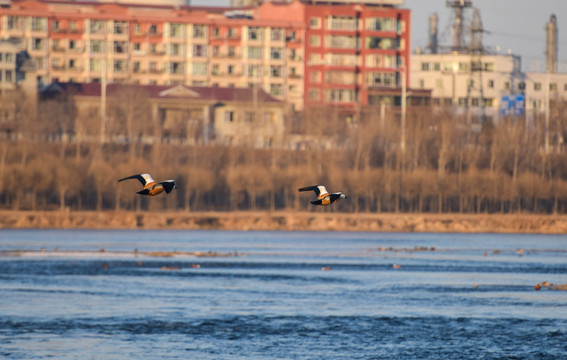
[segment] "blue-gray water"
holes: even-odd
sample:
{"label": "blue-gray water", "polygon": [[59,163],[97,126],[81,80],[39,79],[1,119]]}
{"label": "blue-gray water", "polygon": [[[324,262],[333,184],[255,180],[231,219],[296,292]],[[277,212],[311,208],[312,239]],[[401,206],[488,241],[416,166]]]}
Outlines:
{"label": "blue-gray water", "polygon": [[[444,359],[567,359],[567,292],[545,289],[534,291],[536,282],[567,283],[567,236],[471,234],[416,234],[311,232],[145,231],[88,231],[0,230],[0,359]],[[238,256],[198,258],[186,255],[160,259],[141,254],[146,251],[229,252]],[[8,250],[26,250],[17,256]]]}

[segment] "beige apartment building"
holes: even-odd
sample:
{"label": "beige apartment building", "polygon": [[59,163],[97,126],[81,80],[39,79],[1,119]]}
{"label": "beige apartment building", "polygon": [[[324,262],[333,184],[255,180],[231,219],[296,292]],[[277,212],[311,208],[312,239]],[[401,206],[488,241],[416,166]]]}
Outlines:
{"label": "beige apartment building", "polygon": [[12,0],[0,10],[0,37],[6,39],[19,39],[38,67],[37,78],[42,85],[53,81],[87,83],[129,83],[145,85],[176,85],[260,88],[297,110],[303,108],[303,48],[304,23],[300,21],[262,19],[261,10],[237,10],[226,8],[194,7],[168,4],[164,5],[42,0]]}

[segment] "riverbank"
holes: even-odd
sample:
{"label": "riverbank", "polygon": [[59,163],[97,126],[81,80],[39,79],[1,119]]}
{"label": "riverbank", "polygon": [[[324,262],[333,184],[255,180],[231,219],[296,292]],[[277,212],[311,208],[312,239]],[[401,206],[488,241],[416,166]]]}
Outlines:
{"label": "riverbank", "polygon": [[518,233],[567,234],[567,216],[559,215],[491,214],[377,214],[371,213],[350,214],[330,212],[217,212],[144,212],[110,211],[101,212],[83,211],[14,211],[0,210],[0,228],[71,229],[206,229],[229,230],[251,230],[364,231],[399,232],[444,232],[477,233],[483,232]]}

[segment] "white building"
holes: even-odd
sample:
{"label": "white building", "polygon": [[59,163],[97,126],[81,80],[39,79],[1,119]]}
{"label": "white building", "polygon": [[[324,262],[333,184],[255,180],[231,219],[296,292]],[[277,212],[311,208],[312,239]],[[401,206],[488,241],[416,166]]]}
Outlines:
{"label": "white building", "polygon": [[[521,113],[531,116],[537,113],[545,113],[547,104],[547,95],[551,99],[562,98],[567,99],[567,73],[522,73],[521,68],[521,57],[512,54],[484,55],[477,57],[473,55],[461,53],[423,54],[417,54],[411,55],[410,66],[410,87],[417,89],[432,89],[432,104],[437,105],[454,106],[459,111],[470,109],[475,119],[484,114],[485,118],[497,120],[502,114],[501,109],[507,106],[502,100],[519,94],[523,101],[516,105],[522,108]],[[470,64],[478,64],[473,70]]]}

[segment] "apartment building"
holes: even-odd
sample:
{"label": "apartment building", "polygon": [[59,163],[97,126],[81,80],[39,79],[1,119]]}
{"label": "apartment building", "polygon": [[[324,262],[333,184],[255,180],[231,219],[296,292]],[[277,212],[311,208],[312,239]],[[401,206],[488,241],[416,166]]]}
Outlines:
{"label": "apartment building", "polygon": [[83,1],[47,0],[13,0],[0,9],[0,38],[21,39],[38,68],[38,81],[44,85],[54,81],[87,83],[91,82],[130,83],[145,85],[179,85],[231,87],[258,87],[297,109],[303,108],[303,43],[304,23],[286,20],[264,19],[252,8],[236,10],[231,8],[176,6],[167,5],[107,3]]}
{"label": "apartment building", "polygon": [[354,2],[347,0],[300,2],[265,2],[258,8],[262,18],[271,19],[283,18],[295,22],[302,21],[305,25],[304,44],[304,105],[311,107],[337,108],[341,111],[352,111],[369,105],[392,104],[399,105],[402,91],[402,80],[409,86],[410,26],[410,10],[400,8],[403,2],[399,0],[365,0]]}
{"label": "apartment building", "polygon": [[402,0],[367,0],[356,4],[346,0],[329,3],[287,2],[267,2],[244,8],[196,7],[177,5],[158,5],[146,3],[122,3],[61,0],[12,0],[0,9],[0,37],[22,40],[38,67],[38,81],[44,85],[53,81],[132,83],[147,85],[178,85],[232,87],[256,87],[287,103],[291,109],[301,110],[305,104],[353,106],[369,104],[369,93],[381,89],[399,88],[403,77],[408,82],[409,35],[410,11],[399,8]]}

